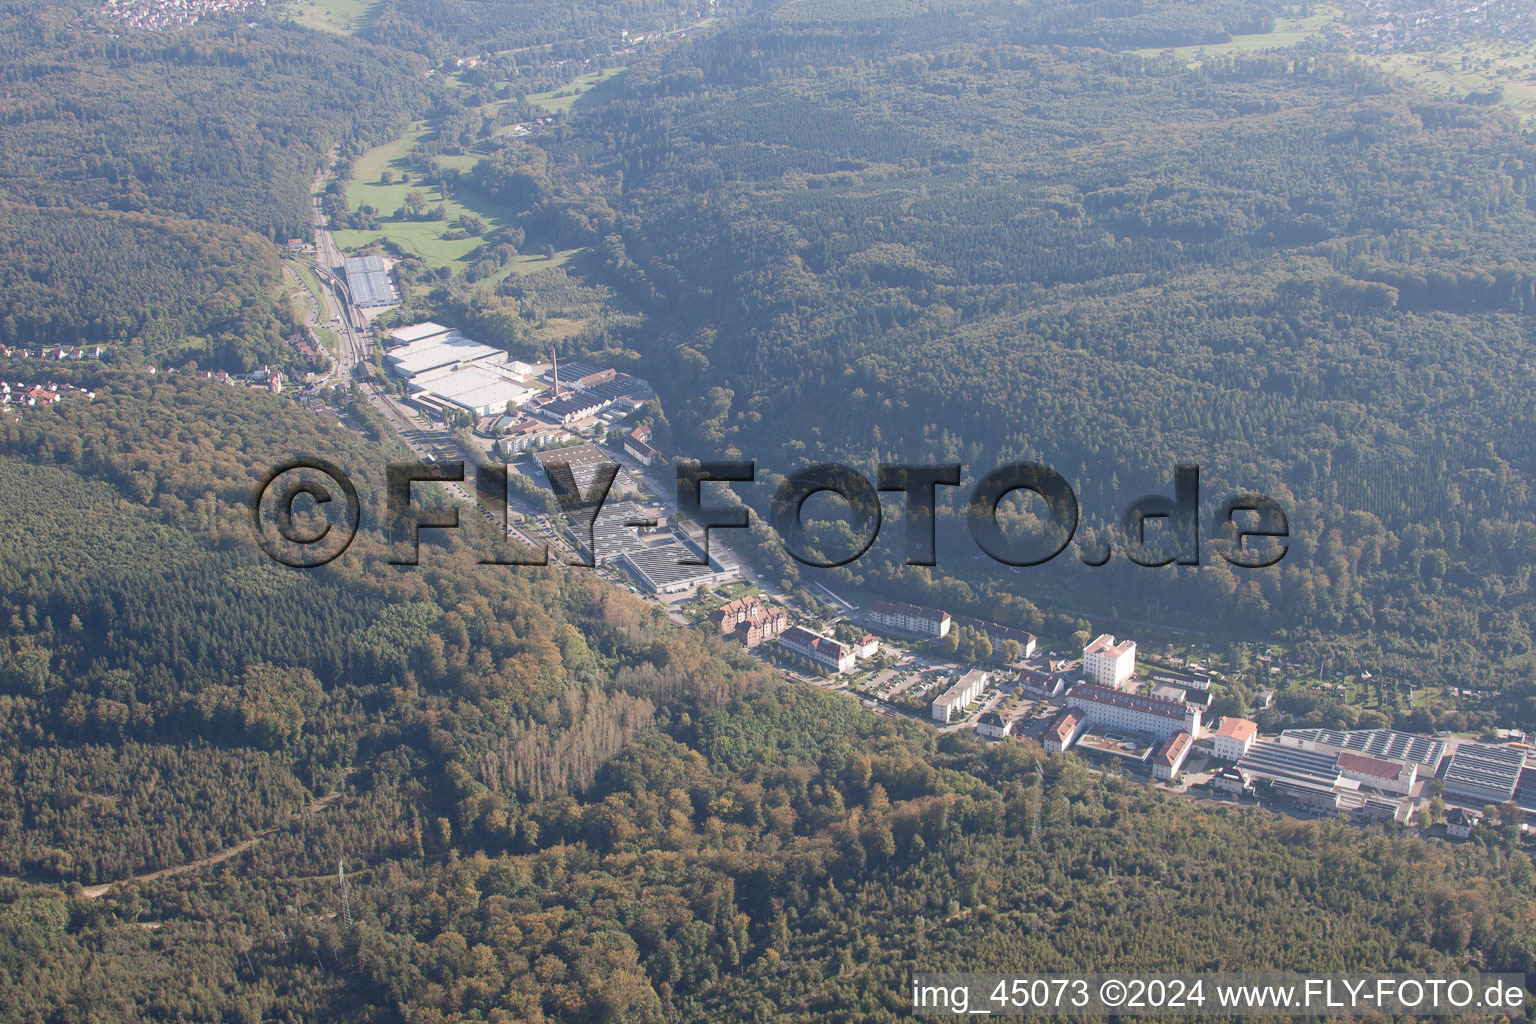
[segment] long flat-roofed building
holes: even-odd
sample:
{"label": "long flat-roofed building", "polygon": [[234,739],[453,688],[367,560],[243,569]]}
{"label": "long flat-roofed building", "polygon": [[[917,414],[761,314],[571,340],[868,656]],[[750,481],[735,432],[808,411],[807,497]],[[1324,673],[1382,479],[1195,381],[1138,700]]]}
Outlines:
{"label": "long flat-roofed building", "polygon": [[1254,745],[1235,766],[1249,781],[1265,781],[1282,797],[1302,806],[1319,810],[1335,810],[1341,808],[1341,794],[1358,791],[1358,783],[1344,777],[1337,764],[1337,755],[1309,751],[1273,742],[1262,742]]}
{"label": "long flat-roofed building", "polygon": [[617,561],[650,593],[661,595],[687,593],[714,579],[715,572],[710,566],[682,564],[678,560],[684,550],[681,545],[665,544],[634,550],[627,550],[620,554]]}
{"label": "long flat-roofed building", "polygon": [[941,638],[948,634],[952,624],[952,619],[949,613],[940,610],[901,602],[880,601],[872,605],[868,613],[870,621],[879,626],[892,630],[924,637]]}
{"label": "long flat-roofed building", "polygon": [[1305,750],[1333,753],[1348,751],[1382,759],[1416,764],[1421,775],[1432,775],[1437,772],[1445,750],[1444,740],[1387,729],[1342,731],[1326,729],[1291,729],[1281,732],[1279,739],[1280,744]]}
{"label": "long flat-roofed building", "polygon": [[484,417],[524,403],[537,393],[509,375],[500,371],[500,367],[485,362],[421,374],[409,379],[412,403],[431,412],[440,413],[449,409],[456,409],[477,417]]}
{"label": "long flat-roofed building", "polygon": [[1445,794],[1459,799],[1492,803],[1502,803],[1513,799],[1526,763],[1526,751],[1514,747],[1467,742],[1459,745],[1451,755],[1443,780]]}
{"label": "long flat-roofed building", "polygon": [[396,300],[394,287],[390,280],[388,270],[382,258],[375,255],[346,258],[343,263],[343,270],[352,299],[356,305],[366,308],[393,305]]}
{"label": "long flat-roofed building", "polygon": [[[552,487],[554,478],[551,474],[551,467],[561,463],[568,466],[579,489],[585,494],[592,485],[601,467],[608,466],[619,467],[610,457],[595,445],[588,443],[538,452],[535,456]],[[620,491],[620,479],[616,474],[613,490]]]}
{"label": "long flat-roofed building", "polygon": [[1154,696],[1129,693],[1092,682],[1081,682],[1068,693],[1068,705],[1082,710],[1092,725],[1145,733],[1157,739],[1165,739],[1181,731],[1198,734],[1201,726],[1201,711],[1198,706]]}
{"label": "long flat-roofed building", "polygon": [[1112,634],[1102,634],[1084,648],[1082,669],[1085,677],[1102,686],[1115,687],[1135,673],[1136,644],[1132,641],[1117,642]]}
{"label": "long flat-roofed building", "polygon": [[401,326],[390,331],[387,337],[389,344],[393,346],[407,345],[445,336],[450,333],[452,329],[443,325],[432,322],[424,322],[416,324]]}
{"label": "long flat-roofed building", "polygon": [[477,342],[455,330],[444,334],[436,334],[391,350],[385,357],[386,366],[398,376],[408,379],[440,370],[456,369],[470,364],[482,362],[505,362],[506,352],[502,349]]}
{"label": "long flat-roofed building", "polygon": [[932,718],[936,721],[948,723],[968,705],[977,699],[985,688],[990,677],[988,672],[976,669],[969,670],[955,683],[932,702],[931,710]]}

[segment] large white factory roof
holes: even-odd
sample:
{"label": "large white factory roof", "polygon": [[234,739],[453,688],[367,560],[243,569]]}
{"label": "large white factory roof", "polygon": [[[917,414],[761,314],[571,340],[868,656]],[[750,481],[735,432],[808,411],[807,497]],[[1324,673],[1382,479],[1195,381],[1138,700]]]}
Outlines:
{"label": "large white factory roof", "polygon": [[419,375],[412,380],[412,387],[420,390],[443,401],[471,410],[489,409],[495,411],[503,410],[509,401],[515,406],[523,404],[536,393],[535,389],[527,387],[508,376],[497,372],[495,367],[484,365],[469,365],[459,369]]}
{"label": "large white factory roof", "polygon": [[403,346],[388,353],[385,358],[393,370],[402,377],[411,377],[458,364],[490,360],[503,361],[506,356],[505,350],[471,340],[456,330],[445,335],[429,337]]}

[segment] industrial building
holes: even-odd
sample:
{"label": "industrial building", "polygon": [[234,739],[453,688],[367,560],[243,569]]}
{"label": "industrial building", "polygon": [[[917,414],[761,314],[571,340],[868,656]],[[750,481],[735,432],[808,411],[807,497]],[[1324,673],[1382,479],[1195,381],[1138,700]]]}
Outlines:
{"label": "industrial building", "polygon": [[936,639],[947,635],[952,625],[952,619],[948,612],[900,602],[878,601],[870,609],[868,615],[870,621],[876,625],[895,631]]}
{"label": "industrial building", "polygon": [[778,642],[785,650],[799,656],[828,671],[840,674],[852,671],[857,660],[853,648],[833,639],[799,626],[791,626],[778,637]]}
{"label": "industrial building", "polygon": [[1135,672],[1136,644],[1132,641],[1117,642],[1113,635],[1102,634],[1083,649],[1082,670],[1084,677],[1102,686],[1115,687],[1132,676]]}
{"label": "industrial building", "polygon": [[408,381],[412,403],[438,417],[453,408],[477,418],[489,416],[523,404],[537,393],[510,375],[504,368],[489,361],[417,375]]}
{"label": "industrial building", "polygon": [[680,564],[679,560],[687,550],[678,544],[663,544],[657,546],[625,551],[616,560],[647,592],[658,595],[671,595],[691,592],[701,584],[711,582],[715,577],[715,570],[709,565]]}
{"label": "industrial building", "polygon": [[986,687],[990,677],[988,672],[977,669],[969,670],[955,683],[931,703],[931,715],[934,720],[943,723],[948,723],[969,704],[975,701]]}
{"label": "industrial building", "polygon": [[1445,749],[1444,741],[1424,736],[1387,729],[1340,731],[1325,729],[1290,729],[1282,732],[1279,738],[1281,744],[1305,750],[1329,753],[1350,752],[1364,754],[1381,759],[1415,764],[1422,775],[1432,775],[1437,772]]}
{"label": "industrial building", "polygon": [[1481,803],[1503,803],[1513,799],[1526,763],[1526,751],[1517,747],[1469,742],[1459,744],[1450,757],[1443,780],[1445,794],[1456,799]]}
{"label": "industrial building", "polygon": [[343,270],[353,302],[360,307],[366,308],[396,305],[396,293],[383,259],[375,255],[346,258],[343,264]]}
{"label": "industrial building", "polygon": [[[582,552],[595,564],[605,564],[630,551],[640,551],[660,546],[652,541],[664,528],[664,519],[658,511],[647,509],[632,501],[605,502],[592,524],[592,548]],[[686,559],[692,552],[671,540],[666,546],[674,548],[675,560]]]}
{"label": "industrial building", "polygon": [[1410,763],[1390,761],[1348,751],[1337,753],[1337,763],[1344,776],[1370,788],[1406,796],[1410,794],[1417,777],[1417,765]]}
{"label": "industrial building", "polygon": [[1092,725],[1144,733],[1158,740],[1166,739],[1181,730],[1196,736],[1200,730],[1202,713],[1199,707],[1160,697],[1127,693],[1098,683],[1081,682],[1068,693],[1068,705],[1082,711]]}
{"label": "industrial building", "polygon": [[491,362],[505,362],[506,352],[502,349],[476,342],[454,329],[444,333],[436,333],[390,350],[385,357],[386,367],[396,375],[406,380],[436,371],[455,369],[476,363]]}
{"label": "industrial building", "polygon": [[636,487],[632,478],[602,450],[593,444],[587,443],[539,452],[535,456],[552,488],[554,484],[549,470],[553,465],[563,464],[568,466],[579,491],[584,494],[589,492],[601,467],[612,466],[617,470],[610,493],[621,494],[635,491]]}
{"label": "industrial building", "polygon": [[1337,753],[1305,750],[1297,746],[1274,742],[1259,742],[1236,765],[1237,772],[1248,783],[1266,782],[1273,795],[1304,809],[1325,812],[1343,811],[1365,819],[1405,821],[1410,813],[1411,801],[1373,795],[1361,789],[1363,775],[1373,784],[1382,778],[1356,758],[1373,761],[1379,766],[1386,764],[1379,759],[1346,751]]}
{"label": "industrial building", "polygon": [[411,344],[445,336],[451,332],[451,328],[431,321],[394,328],[387,335],[387,344],[392,347]]}

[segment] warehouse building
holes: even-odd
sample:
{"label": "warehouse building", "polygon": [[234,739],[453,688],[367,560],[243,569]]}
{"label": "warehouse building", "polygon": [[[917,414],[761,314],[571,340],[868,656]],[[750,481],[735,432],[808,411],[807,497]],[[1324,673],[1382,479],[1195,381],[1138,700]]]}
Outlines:
{"label": "warehouse building", "polygon": [[510,406],[514,408],[532,398],[536,392],[504,372],[504,368],[487,361],[418,375],[409,380],[410,399],[413,404],[439,417],[449,410],[464,412],[478,419],[503,412]]}
{"label": "warehouse building", "polygon": [[1526,763],[1526,752],[1520,748],[1481,743],[1467,742],[1459,745],[1451,755],[1443,780],[1445,795],[1462,800],[1484,803],[1503,803],[1513,799]]}
{"label": "warehouse building", "polygon": [[383,259],[375,255],[346,258],[343,264],[343,270],[353,302],[360,307],[369,308],[394,305],[397,301],[395,290]]}
{"label": "warehouse building", "polygon": [[593,523],[591,549],[586,549],[584,542],[580,545],[583,554],[595,564],[604,564],[617,559],[626,552],[638,552],[661,546],[671,548],[675,560],[683,560],[689,557],[690,551],[672,540],[664,545],[653,543],[653,539],[664,529],[664,519],[659,511],[645,508],[632,501],[605,502]]}
{"label": "warehouse building", "polygon": [[619,494],[631,492],[636,489],[633,481],[624,470],[596,445],[587,443],[539,452],[534,456],[544,471],[546,479],[553,489],[553,478],[550,474],[550,467],[561,463],[569,467],[578,489],[584,494],[588,493],[602,467],[613,466],[617,471],[610,493]]}
{"label": "warehouse building", "polygon": [[616,560],[647,592],[657,595],[674,595],[692,592],[700,585],[711,581],[715,575],[714,570],[708,565],[680,564],[679,560],[687,550],[676,544],[664,544],[656,546],[623,551]]}
{"label": "warehouse building", "polygon": [[443,325],[432,322],[425,322],[393,328],[387,335],[387,344],[392,347],[401,346],[443,337],[451,333],[452,329]]}
{"label": "warehouse building", "polygon": [[437,371],[447,371],[478,363],[505,363],[506,352],[502,349],[476,342],[454,329],[445,333],[434,334],[393,349],[385,357],[385,365],[396,375],[406,380]]}
{"label": "warehouse building", "polygon": [[1387,729],[1340,731],[1325,729],[1292,729],[1283,731],[1278,739],[1281,744],[1309,751],[1329,753],[1352,752],[1381,759],[1416,764],[1419,773],[1428,776],[1437,772],[1445,750],[1444,741],[1430,737]]}

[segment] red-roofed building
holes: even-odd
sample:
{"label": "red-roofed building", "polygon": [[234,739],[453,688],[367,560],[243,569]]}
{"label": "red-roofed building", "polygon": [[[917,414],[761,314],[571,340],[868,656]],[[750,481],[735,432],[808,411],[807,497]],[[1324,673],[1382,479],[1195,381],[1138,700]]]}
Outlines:
{"label": "red-roofed building", "polygon": [[1043,745],[1048,753],[1062,753],[1071,746],[1087,727],[1087,716],[1077,708],[1069,708],[1061,713],[1046,730],[1043,736]]}
{"label": "red-roofed building", "polygon": [[1164,781],[1170,781],[1178,774],[1194,745],[1193,738],[1190,733],[1182,731],[1166,739],[1153,756],[1153,778]]}
{"label": "red-roofed building", "polygon": [[1225,716],[1213,736],[1214,755],[1224,760],[1237,761],[1243,757],[1258,737],[1258,731],[1256,723],[1250,720],[1234,716]]}
{"label": "red-roofed building", "polygon": [[1342,776],[1354,780],[1365,786],[1402,795],[1408,794],[1416,780],[1417,764],[1390,761],[1352,752],[1340,752],[1337,756],[1337,764]]}

